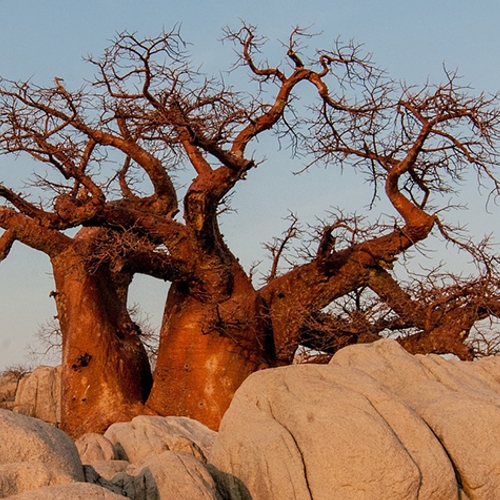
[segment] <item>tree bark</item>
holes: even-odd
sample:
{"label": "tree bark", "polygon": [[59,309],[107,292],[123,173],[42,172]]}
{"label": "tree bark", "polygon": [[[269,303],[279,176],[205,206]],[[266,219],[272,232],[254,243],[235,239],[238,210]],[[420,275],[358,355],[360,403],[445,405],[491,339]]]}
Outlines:
{"label": "tree bark", "polygon": [[472,346],[468,345],[464,342],[477,319],[478,315],[470,308],[465,307],[453,310],[443,315],[443,319],[431,328],[406,337],[401,337],[396,340],[409,352],[413,354],[427,354],[431,353],[440,354],[455,354],[460,360],[471,361],[474,359],[474,350]]}
{"label": "tree bark", "polygon": [[118,284],[106,266],[90,270],[85,255],[95,230],[83,229],[67,250],[51,258],[56,288],[54,293],[63,340],[62,365],[62,428],[74,438],[86,432],[103,432],[111,423],[131,417],[144,411],[143,406],[151,388],[152,378],[147,356],[139,336],[139,328],[132,321],[127,311],[125,283]]}
{"label": "tree bark", "polygon": [[274,353],[267,336],[265,319],[260,298],[237,262],[232,261],[234,279],[232,291],[226,300],[213,302],[209,300],[203,301],[193,295],[186,284],[173,283],[167,300],[160,340],[159,351],[152,390],[146,405],[154,412],[165,415],[182,415],[198,420],[213,429],[218,429],[222,417],[229,405],[236,390],[251,373],[274,364]]}

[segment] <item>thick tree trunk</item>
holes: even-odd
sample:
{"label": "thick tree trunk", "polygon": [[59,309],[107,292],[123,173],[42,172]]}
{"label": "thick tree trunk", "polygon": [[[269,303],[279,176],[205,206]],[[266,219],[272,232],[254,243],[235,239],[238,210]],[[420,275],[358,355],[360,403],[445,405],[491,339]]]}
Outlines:
{"label": "thick tree trunk", "polygon": [[131,320],[128,313],[124,294],[120,294],[109,272],[105,269],[89,271],[82,256],[83,244],[75,245],[52,259],[56,288],[54,292],[63,339],[62,382],[62,428],[74,438],[85,432],[101,432],[112,423],[121,419],[127,419],[143,410],[143,405],[149,393],[152,381],[150,368],[146,353],[138,335],[139,329]]}
{"label": "thick tree trunk", "polygon": [[260,299],[242,270],[237,266],[232,294],[223,302],[201,301],[193,296],[184,284],[173,284],[170,290],[165,311],[153,387],[146,405],[154,411],[163,415],[181,415],[193,418],[216,430],[237,389],[248,376],[257,370],[272,365],[274,357],[273,347],[266,342],[265,322]]}

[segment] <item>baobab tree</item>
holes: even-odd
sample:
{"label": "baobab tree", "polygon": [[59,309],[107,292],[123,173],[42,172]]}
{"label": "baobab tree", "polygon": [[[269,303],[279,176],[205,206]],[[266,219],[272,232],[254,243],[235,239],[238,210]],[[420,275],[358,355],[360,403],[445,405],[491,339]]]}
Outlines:
{"label": "baobab tree", "polygon": [[[0,209],[3,258],[15,239],[49,255],[54,269],[56,302],[63,339],[63,427],[73,435],[105,428],[111,421],[142,412],[165,415],[188,415],[216,429],[234,393],[247,376],[258,369],[290,364],[299,345],[329,353],[352,342],[371,341],[390,332],[403,332],[400,342],[412,352],[450,352],[468,360],[475,354],[466,343],[467,333],[476,321],[498,313],[496,259],[486,246],[476,248],[469,240],[462,241],[442,218],[443,194],[454,197],[460,177],[470,169],[496,194],[499,188],[496,173],[499,114],[495,97],[471,95],[471,90],[457,86],[457,76],[448,74],[443,84],[415,89],[389,81],[355,45],[337,43],[333,50],[318,52],[306,62],[301,43],[310,36],[295,28],[285,49],[285,62],[274,67],[257,59],[264,48],[253,26],[244,25],[238,30],[226,30],[226,38],[235,43],[240,56],[233,70],[248,70],[256,87],[238,91],[219,79],[209,79],[193,69],[178,31],[143,40],[130,33],[121,34],[100,59],[90,59],[97,73],[92,84],[72,92],[59,78],[52,88],[39,88],[29,82],[2,82],[0,93],[0,147],[3,154],[27,154],[50,169],[37,180],[50,193],[38,203],[2,184],[0,194],[6,202]],[[317,229],[301,260],[285,270],[280,266],[287,249],[298,235],[298,221],[292,217],[289,231],[269,245],[274,260],[264,284],[257,285],[228,247],[219,227],[220,212],[236,185],[260,166],[251,153],[261,135],[273,134],[306,158],[305,169],[324,162],[333,174],[340,168],[353,168],[365,174],[376,198],[384,196],[395,212],[393,220],[363,225],[359,218],[336,212]],[[395,260],[430,237],[439,236],[469,252],[479,267],[475,280],[401,284],[393,270]],[[158,277],[170,283],[161,330],[155,371],[151,377],[139,331],[126,312],[126,292],[134,272]],[[176,171],[191,168],[194,178],[183,191],[175,184]],[[66,233],[71,227],[79,230],[74,237]],[[148,186],[138,181],[144,175]]]}

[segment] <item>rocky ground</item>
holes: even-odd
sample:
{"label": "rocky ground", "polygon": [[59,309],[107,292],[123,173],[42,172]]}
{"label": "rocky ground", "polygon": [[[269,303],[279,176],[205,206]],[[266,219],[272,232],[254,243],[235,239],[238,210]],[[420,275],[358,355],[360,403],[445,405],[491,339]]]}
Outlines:
{"label": "rocky ground", "polygon": [[16,392],[17,392],[20,381],[25,374],[17,370],[8,370],[1,375],[0,376],[0,409],[6,409],[11,410],[14,408]]}
{"label": "rocky ground", "polygon": [[289,500],[388,500],[446,500],[450,499],[493,500],[500,496],[500,358],[487,358],[471,363],[449,360],[434,355],[411,356],[393,341],[385,340],[374,344],[350,346],[336,354],[329,365],[299,365],[263,371],[252,375],[239,389],[218,433],[193,420],[182,417],[137,417],[130,422],[113,424],[104,435],[86,434],[75,442],[54,426],[22,414],[42,412],[57,424],[58,369],[40,368],[20,382],[12,405],[13,380],[0,378],[0,398],[16,411],[0,410],[0,498],[65,500],[131,498],[137,500]]}

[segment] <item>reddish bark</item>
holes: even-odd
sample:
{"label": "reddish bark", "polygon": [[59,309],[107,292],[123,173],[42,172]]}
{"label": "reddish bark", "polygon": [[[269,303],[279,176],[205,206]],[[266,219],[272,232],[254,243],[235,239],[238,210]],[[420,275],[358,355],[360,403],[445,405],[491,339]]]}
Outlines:
{"label": "reddish bark", "polygon": [[51,260],[56,288],[52,293],[56,302],[59,323],[63,336],[62,409],[61,416],[63,429],[74,437],[89,431],[102,431],[112,422],[144,411],[143,405],[150,391],[152,380],[148,359],[138,335],[139,329],[132,321],[127,310],[126,294],[131,277],[124,272],[112,274],[106,262],[95,267],[91,265],[94,254],[94,243],[101,229],[82,228],[74,238],[70,238],[56,231],[45,228],[36,221],[26,216],[4,208],[0,213],[0,224],[10,228],[18,240],[48,254]]}
{"label": "reddish bark", "polygon": [[76,436],[88,431],[102,432],[113,422],[123,419],[128,420],[130,416],[144,411],[142,405],[146,400],[150,390],[152,381],[148,358],[139,336],[139,328],[132,322],[127,309],[126,296],[119,293],[123,284],[117,285],[117,280],[106,267],[89,270],[88,252],[92,249],[93,229],[82,229],[68,250],[51,257],[56,288],[53,294],[56,301],[59,322],[63,335],[62,364],[62,427],[69,435]]}
{"label": "reddish bark", "polygon": [[[249,374],[259,369],[267,367],[273,362],[272,355],[268,350],[263,312],[260,299],[241,269],[237,269],[232,292],[226,300],[215,302],[203,302],[196,298],[182,285],[172,285],[167,300],[153,387],[146,406],[163,415],[183,415],[196,419],[217,430],[222,417],[230,403],[236,390]],[[235,262],[233,267],[240,267]]]}

